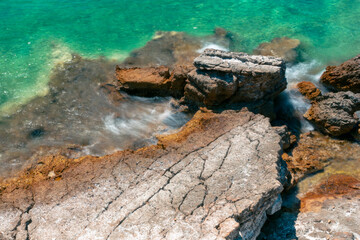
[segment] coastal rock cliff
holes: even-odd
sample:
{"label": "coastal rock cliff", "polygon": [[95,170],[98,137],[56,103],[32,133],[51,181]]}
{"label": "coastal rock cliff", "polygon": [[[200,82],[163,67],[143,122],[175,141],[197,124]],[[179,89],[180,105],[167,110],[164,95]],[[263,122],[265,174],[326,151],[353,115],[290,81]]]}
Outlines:
{"label": "coastal rock cliff", "polygon": [[285,77],[285,64],[280,58],[250,55],[243,53],[227,52],[211,49],[206,49],[205,52],[194,60],[195,69],[188,74],[189,81],[185,88],[185,101],[196,104],[198,106],[214,107],[223,106],[229,106],[237,104],[242,104],[249,107],[254,106],[258,107],[273,99],[286,88],[287,83]]}
{"label": "coastal rock cliff", "polygon": [[78,159],[69,159],[57,156],[50,157],[50,166],[46,160],[41,160],[18,177],[1,182],[0,217],[0,239],[175,239],[234,239],[241,237],[248,240],[256,238],[268,214],[272,214],[280,209],[282,185],[285,173],[280,155],[282,151],[281,138],[271,126],[267,118],[245,111],[238,112],[226,111],[220,114],[208,112],[198,112],[191,121],[186,124],[179,133],[159,137],[159,144],[134,151],[124,151],[102,157],[85,157]]}

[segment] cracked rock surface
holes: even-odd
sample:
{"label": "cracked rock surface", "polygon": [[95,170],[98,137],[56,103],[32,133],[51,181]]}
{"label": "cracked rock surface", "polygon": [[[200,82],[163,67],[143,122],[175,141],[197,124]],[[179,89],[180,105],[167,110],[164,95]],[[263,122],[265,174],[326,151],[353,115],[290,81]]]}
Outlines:
{"label": "cracked rock surface", "polygon": [[[29,170],[17,178],[0,182],[0,239],[207,239],[234,239],[240,237],[247,240],[256,238],[268,214],[272,214],[278,210],[281,204],[281,194],[284,171],[281,156],[281,138],[271,126],[267,118],[245,111],[238,112],[226,111],[220,114],[198,112],[190,122],[186,124],[180,132],[172,135],[159,137],[158,145],[143,148],[136,151],[123,151],[102,157],[86,157],[79,159],[69,159],[65,168],[45,169],[46,161],[37,170]],[[55,155],[52,161],[56,161]]]}

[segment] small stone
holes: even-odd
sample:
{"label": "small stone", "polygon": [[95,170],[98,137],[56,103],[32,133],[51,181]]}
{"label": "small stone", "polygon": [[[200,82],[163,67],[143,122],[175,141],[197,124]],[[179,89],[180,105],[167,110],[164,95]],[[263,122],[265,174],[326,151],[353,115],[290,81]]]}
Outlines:
{"label": "small stone", "polygon": [[56,175],[54,171],[50,171],[48,175],[49,178],[53,178],[57,176]]}

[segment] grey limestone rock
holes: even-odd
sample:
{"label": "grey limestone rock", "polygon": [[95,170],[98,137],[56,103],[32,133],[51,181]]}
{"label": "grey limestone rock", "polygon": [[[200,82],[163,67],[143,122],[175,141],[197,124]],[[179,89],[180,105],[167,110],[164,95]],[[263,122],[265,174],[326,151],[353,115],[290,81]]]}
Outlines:
{"label": "grey limestone rock", "polygon": [[[100,161],[92,160],[81,162],[77,167],[63,172],[61,180],[55,181],[50,179],[28,188],[2,193],[0,203],[0,235],[5,239],[169,239],[234,239],[241,237],[247,240],[256,239],[266,219],[266,213],[274,213],[278,208],[280,194],[283,188],[281,180],[281,138],[271,126],[267,118],[247,112],[226,111],[217,116],[213,127],[205,127],[203,131],[191,134],[185,142],[174,147],[158,148],[149,147],[135,152],[127,151],[104,157]],[[27,196],[28,201],[20,201],[22,195]],[[24,195],[18,192],[29,193]]]}
{"label": "grey limestone rock", "polygon": [[194,60],[195,69],[188,74],[189,81],[185,88],[185,100],[199,106],[214,107],[222,105],[228,105],[241,103],[255,104],[260,105],[267,101],[270,101],[286,88],[287,83],[285,77],[285,64],[283,60],[279,58],[256,55],[249,55],[244,53],[228,52],[211,49],[206,49],[203,54],[198,57]]}
{"label": "grey limestone rock", "polygon": [[356,94],[349,91],[347,92],[328,93],[318,97],[312,103],[311,108],[305,113],[304,117],[311,121],[322,131],[327,134],[334,136],[339,136],[348,133],[355,128],[358,123],[359,123],[359,119],[354,115],[355,112],[360,110],[360,93]]}

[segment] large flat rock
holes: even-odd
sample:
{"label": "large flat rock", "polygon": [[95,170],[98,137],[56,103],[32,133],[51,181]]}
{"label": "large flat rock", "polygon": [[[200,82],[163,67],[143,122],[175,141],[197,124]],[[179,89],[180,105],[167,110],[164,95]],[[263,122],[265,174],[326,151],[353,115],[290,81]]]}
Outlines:
{"label": "large flat rock", "polygon": [[159,145],[143,148],[137,151],[124,151],[99,158],[90,156],[77,159],[67,159],[62,156],[55,156],[42,160],[15,178],[0,182],[0,239],[207,239],[234,239],[240,236],[244,239],[255,239],[268,214],[272,214],[278,210],[281,204],[280,194],[282,190],[283,169],[281,159],[281,138],[271,126],[267,118],[245,111],[238,112],[227,111],[220,114],[198,112],[190,122],[177,134],[159,137]]}

